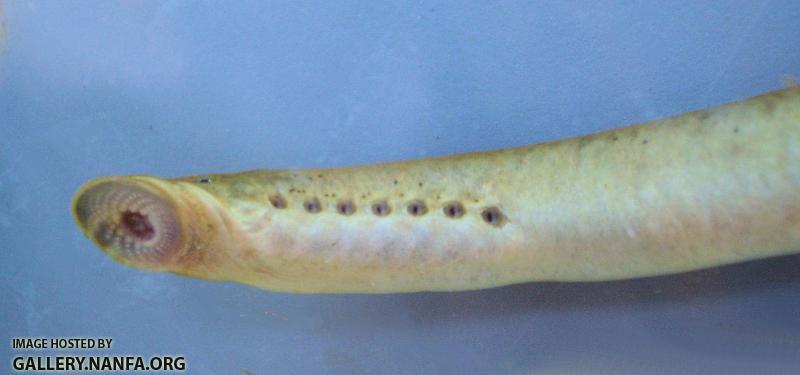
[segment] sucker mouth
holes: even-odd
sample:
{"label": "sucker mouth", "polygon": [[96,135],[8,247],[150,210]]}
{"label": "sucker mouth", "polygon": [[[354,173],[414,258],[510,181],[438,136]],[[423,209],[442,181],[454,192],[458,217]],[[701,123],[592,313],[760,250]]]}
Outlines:
{"label": "sucker mouth", "polygon": [[121,263],[135,267],[157,270],[165,270],[178,259],[183,238],[180,218],[169,194],[144,178],[113,177],[91,181],[80,188],[73,200],[73,214],[81,230],[105,252]]}

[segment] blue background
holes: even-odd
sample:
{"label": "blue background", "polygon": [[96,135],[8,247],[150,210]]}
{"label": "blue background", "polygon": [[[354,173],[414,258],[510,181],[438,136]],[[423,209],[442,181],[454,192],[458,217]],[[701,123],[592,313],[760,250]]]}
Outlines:
{"label": "blue background", "polygon": [[696,372],[798,372],[800,361],[800,257],[792,256],[668,277],[598,284],[537,283],[476,292],[362,296],[323,296],[271,293],[235,284],[209,282],[127,269],[113,262],[80,233],[68,213],[71,196],[82,182],[97,176],[141,173],[168,176],[262,168],[340,166],[509,147],[580,135],[740,99],[779,88],[800,75],[800,1],[491,2],[443,1],[231,2],[201,1],[19,1],[5,2],[6,51],[0,56],[0,334],[0,363],[27,352],[10,349],[11,336],[102,336],[115,338],[112,354],[184,354],[192,374],[275,373],[363,373]]}

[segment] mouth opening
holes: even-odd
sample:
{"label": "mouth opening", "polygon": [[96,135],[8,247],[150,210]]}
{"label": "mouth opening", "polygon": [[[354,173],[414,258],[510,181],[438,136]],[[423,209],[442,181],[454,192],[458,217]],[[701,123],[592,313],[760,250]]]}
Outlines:
{"label": "mouth opening", "polygon": [[136,267],[160,270],[166,269],[178,258],[182,241],[182,230],[178,213],[168,194],[152,184],[145,181],[118,178],[105,181],[87,183],[77,194],[73,202],[73,212],[76,220],[82,231],[103,250],[119,262]]}
{"label": "mouth opening", "polygon": [[121,218],[122,223],[128,232],[139,239],[145,241],[152,239],[155,235],[155,231],[147,215],[144,215],[138,212],[128,211],[123,212]]}

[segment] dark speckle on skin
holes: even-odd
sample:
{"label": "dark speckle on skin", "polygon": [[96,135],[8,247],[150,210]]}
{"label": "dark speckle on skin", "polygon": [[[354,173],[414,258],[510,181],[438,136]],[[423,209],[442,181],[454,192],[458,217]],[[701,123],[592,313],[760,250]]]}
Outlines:
{"label": "dark speckle on skin", "polygon": [[646,139],[645,138],[642,142],[643,145],[648,143],[648,140]]}
{"label": "dark speckle on skin", "polygon": [[598,139],[599,139],[599,135],[597,134],[592,134],[581,137],[579,142],[578,145],[578,150],[582,149],[592,143]]}
{"label": "dark speckle on skin", "polygon": [[740,132],[739,131],[739,128],[737,127],[735,128],[734,128],[733,132],[736,133]]}

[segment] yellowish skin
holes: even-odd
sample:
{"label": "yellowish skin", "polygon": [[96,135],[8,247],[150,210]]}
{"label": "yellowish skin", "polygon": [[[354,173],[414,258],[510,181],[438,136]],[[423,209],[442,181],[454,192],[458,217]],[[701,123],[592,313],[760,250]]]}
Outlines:
{"label": "yellowish skin", "polygon": [[338,169],[266,170],[165,179],[146,176],[105,177],[87,182],[74,197],[73,212],[78,225],[99,247],[122,264],[147,270],[166,271],[199,278],[234,281],[269,290],[311,293],[377,293],[477,289],[533,281],[598,281],[668,274],[800,251],[800,88],[795,87],[707,110],[562,141],[496,151]]}

